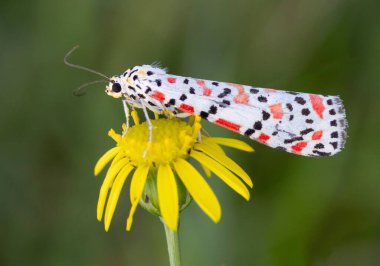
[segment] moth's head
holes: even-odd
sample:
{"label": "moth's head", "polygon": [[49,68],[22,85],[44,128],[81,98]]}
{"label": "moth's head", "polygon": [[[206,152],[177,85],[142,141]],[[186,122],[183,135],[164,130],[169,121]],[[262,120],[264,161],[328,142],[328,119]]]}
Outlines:
{"label": "moth's head", "polygon": [[110,81],[106,88],[105,92],[110,96],[114,97],[115,98],[121,98],[122,96],[122,81],[120,77],[114,76],[110,78]]}

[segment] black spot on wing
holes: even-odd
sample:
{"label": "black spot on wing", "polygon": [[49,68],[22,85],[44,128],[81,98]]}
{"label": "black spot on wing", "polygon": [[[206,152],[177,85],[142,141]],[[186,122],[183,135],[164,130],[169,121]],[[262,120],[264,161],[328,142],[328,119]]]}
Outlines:
{"label": "black spot on wing", "polygon": [[206,119],[207,121],[207,117],[209,116],[209,113],[202,111],[200,113],[201,118]]}
{"label": "black spot on wing", "polygon": [[261,130],[262,128],[262,123],[260,121],[256,121],[253,126],[253,128],[257,130]]}
{"label": "black spot on wing", "polygon": [[258,99],[259,102],[267,102],[267,98],[263,96],[259,96]]}
{"label": "black spot on wing", "polygon": [[333,147],[335,149],[339,148],[338,147],[338,142],[330,142],[330,143]]}
{"label": "black spot on wing", "polygon": [[318,151],[319,150],[313,150],[313,154],[314,153],[320,156],[327,156],[331,155],[331,153]]}
{"label": "black spot on wing", "polygon": [[307,128],[307,129],[300,131],[301,136],[302,135],[305,135],[309,133],[315,131],[311,128]]}
{"label": "black spot on wing", "polygon": [[260,91],[258,89],[252,88],[250,90],[251,95],[252,94],[256,94]]}
{"label": "black spot on wing", "polygon": [[292,143],[296,141],[300,141],[303,140],[303,137],[299,136],[297,137],[295,137],[290,139],[286,139],[284,140],[284,144],[287,144]]}
{"label": "black spot on wing", "polygon": [[295,97],[295,99],[294,99],[298,104],[303,105],[307,102],[303,99],[305,98],[299,97]]}
{"label": "black spot on wing", "polygon": [[222,102],[227,105],[230,105],[232,103],[229,101],[224,99]]}
{"label": "black spot on wing", "polygon": [[264,121],[269,119],[270,117],[270,113],[266,112],[267,111],[262,111],[263,121],[264,119]]}
{"label": "black spot on wing", "polygon": [[338,138],[338,132],[336,131],[337,132],[332,132],[331,134],[331,138]]}
{"label": "black spot on wing", "polygon": [[320,143],[317,144],[313,147],[316,149],[323,149],[324,148],[324,144]]}
{"label": "black spot on wing", "polygon": [[229,94],[231,93],[231,89],[227,88],[224,88],[224,91],[217,96],[219,98],[223,98]]}
{"label": "black spot on wing", "polygon": [[184,94],[182,94],[179,99],[182,101],[185,101],[187,98],[188,97]]}
{"label": "black spot on wing", "polygon": [[305,108],[301,110],[302,115],[307,116],[310,114],[310,110],[307,108]]}
{"label": "black spot on wing", "polygon": [[212,105],[209,110],[208,113],[211,114],[216,114],[217,112],[217,107],[214,105]]}
{"label": "black spot on wing", "polygon": [[172,100],[171,98],[168,102],[168,104],[173,105],[175,105],[176,101],[176,100],[172,98]]}
{"label": "black spot on wing", "polygon": [[256,131],[253,129],[247,129],[244,133],[244,135],[249,137],[250,136]]}

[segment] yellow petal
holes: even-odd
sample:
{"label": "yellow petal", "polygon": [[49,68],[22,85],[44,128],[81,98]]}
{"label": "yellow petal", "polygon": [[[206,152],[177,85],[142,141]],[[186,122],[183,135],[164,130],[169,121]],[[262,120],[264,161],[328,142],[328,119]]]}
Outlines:
{"label": "yellow petal", "polygon": [[252,180],[250,178],[246,172],[235,162],[231,159],[225,155],[221,155],[221,154],[216,152],[212,149],[202,143],[203,144],[197,144],[196,149],[201,151],[208,155],[212,158],[217,161],[228,169],[235,173],[237,175],[242,178],[242,179],[246,184],[252,188],[253,186]]}
{"label": "yellow petal", "polygon": [[108,192],[115,177],[118,173],[122,167],[129,163],[127,159],[125,158],[120,160],[111,167],[109,168],[105,178],[101,187],[98,200],[97,211],[97,218],[100,222],[101,221],[103,214],[104,207]]}
{"label": "yellow petal", "polygon": [[[139,197],[141,186],[143,189],[145,182],[145,181],[149,171],[149,165],[142,165],[144,166],[139,166],[136,170],[132,178],[131,184],[130,187],[130,201],[133,202],[136,198],[140,198],[142,196],[140,195]],[[144,176],[144,177],[141,176],[145,175]]]}
{"label": "yellow petal", "polygon": [[117,203],[118,200],[120,195],[121,190],[129,173],[133,170],[133,166],[129,164],[123,167],[116,177],[111,190],[107,203],[107,205],[105,213],[105,219],[104,223],[105,227],[105,230],[108,231]]}
{"label": "yellow petal", "polygon": [[111,160],[117,155],[120,150],[120,147],[114,147],[106,152],[97,162],[94,169],[94,175],[97,176],[107,164],[110,160]]}
{"label": "yellow petal", "polygon": [[211,137],[206,139],[208,140],[221,145],[230,147],[241,150],[249,152],[251,152],[255,150],[250,146],[244,142],[236,139],[227,138],[223,138]]}
{"label": "yellow petal", "polygon": [[200,152],[194,151],[193,150],[190,156],[197,160],[199,162],[208,166],[211,171],[213,172],[229,186],[239,194],[245,198],[245,199],[249,201],[250,195],[248,190],[242,181],[227,169],[219,163],[208,156]]}
{"label": "yellow petal", "polygon": [[215,142],[209,141],[209,138],[204,138],[201,143],[197,143],[195,146],[196,149],[197,145],[201,145],[201,144],[206,146],[210,149],[214,150],[216,152],[222,154],[220,155],[225,155],[225,153],[223,149],[217,144]]}
{"label": "yellow petal", "polygon": [[209,168],[203,164],[201,164],[202,167],[206,175],[206,176],[210,178],[212,173],[211,172]]}
{"label": "yellow petal", "polygon": [[174,167],[180,178],[191,195],[195,201],[204,212],[216,223],[220,220],[221,214],[221,208],[219,203],[215,195],[207,183],[203,178],[192,165],[183,159],[178,159],[174,163]]}
{"label": "yellow petal", "polygon": [[173,173],[169,165],[161,165],[158,170],[157,178],[157,182],[158,196],[161,215],[168,227],[172,230],[177,230],[178,222],[179,208],[177,186],[176,181]]}
{"label": "yellow petal", "polygon": [[132,178],[130,189],[130,193],[131,201],[132,204],[129,216],[128,215],[126,230],[129,232],[132,224],[134,214],[139,201],[142,195],[145,183],[149,170],[150,165],[145,165],[137,168]]}
{"label": "yellow petal", "polygon": [[114,158],[111,163],[110,167],[111,167],[121,159],[124,157],[125,157],[125,153],[121,151],[114,157]]}
{"label": "yellow petal", "polygon": [[133,220],[133,217],[136,209],[139,202],[139,200],[135,200],[132,204],[129,216],[127,220],[126,227],[126,231],[130,231],[131,229],[132,224]]}

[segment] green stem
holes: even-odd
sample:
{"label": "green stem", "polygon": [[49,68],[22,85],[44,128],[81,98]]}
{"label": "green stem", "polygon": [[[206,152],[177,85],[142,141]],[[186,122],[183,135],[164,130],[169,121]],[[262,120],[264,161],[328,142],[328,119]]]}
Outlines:
{"label": "green stem", "polygon": [[179,266],[181,265],[180,258],[179,241],[178,236],[178,231],[174,231],[169,228],[166,224],[164,220],[161,217],[161,220],[164,225],[166,235],[168,250],[169,256],[170,266]]}

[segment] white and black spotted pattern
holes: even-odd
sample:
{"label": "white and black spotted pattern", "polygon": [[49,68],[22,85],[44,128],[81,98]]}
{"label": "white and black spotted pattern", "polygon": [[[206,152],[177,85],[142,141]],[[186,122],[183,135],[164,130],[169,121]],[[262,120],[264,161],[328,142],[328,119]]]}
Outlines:
{"label": "white and black spotted pattern", "polygon": [[274,148],[305,156],[328,156],[333,155],[342,150],[345,142],[347,125],[345,112],[341,99],[337,96],[329,96],[276,90],[223,82],[219,82],[167,74],[165,70],[152,65],[142,65],[128,70],[120,76],[112,78],[106,92],[113,97],[125,97],[131,105],[139,107],[142,100],[154,112],[161,112],[166,109],[174,113],[180,111],[200,116],[204,119],[232,130]]}

